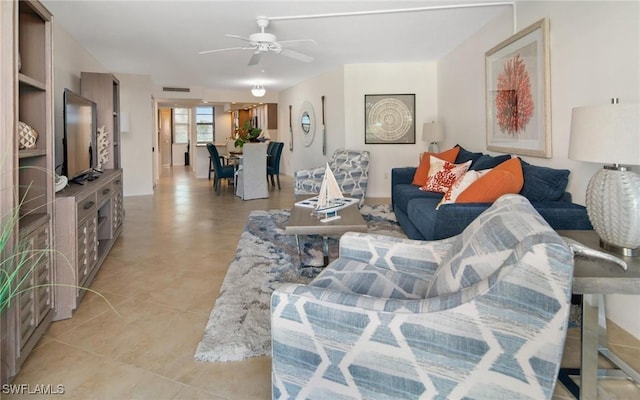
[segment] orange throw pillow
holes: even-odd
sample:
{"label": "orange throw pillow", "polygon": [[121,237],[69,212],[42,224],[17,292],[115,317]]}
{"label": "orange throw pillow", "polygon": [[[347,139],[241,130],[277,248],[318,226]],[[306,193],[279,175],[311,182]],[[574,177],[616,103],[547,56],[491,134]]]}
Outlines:
{"label": "orange throw pillow", "polygon": [[421,158],[420,164],[416,170],[412,183],[413,184],[421,187],[426,185],[428,177],[430,165],[430,156],[433,156],[445,161],[452,163],[454,162],[461,148],[455,147],[440,153],[434,153],[424,152]]}
{"label": "orange throw pillow", "polygon": [[524,182],[522,168],[520,161],[516,156],[500,164],[478,179],[473,183],[457,197],[456,203],[490,203],[495,201],[501,196],[505,194],[518,194],[522,188]]}

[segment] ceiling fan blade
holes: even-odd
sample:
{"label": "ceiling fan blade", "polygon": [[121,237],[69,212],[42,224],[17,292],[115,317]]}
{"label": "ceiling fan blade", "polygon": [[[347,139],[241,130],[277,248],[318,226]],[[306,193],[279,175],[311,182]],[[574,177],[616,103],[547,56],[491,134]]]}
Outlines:
{"label": "ceiling fan blade", "polygon": [[234,47],[230,48],[216,49],[211,50],[201,51],[197,54],[206,54],[210,53],[226,51],[233,50],[251,50],[256,49],[253,47]]}
{"label": "ceiling fan blade", "polygon": [[264,53],[259,51],[257,52],[255,52],[251,58],[248,64],[249,66],[256,65],[259,63],[261,58]]}
{"label": "ceiling fan blade", "polygon": [[284,55],[291,58],[304,62],[311,62],[315,59],[314,58],[308,55],[297,52],[292,50],[286,49],[282,49],[278,54]]}
{"label": "ceiling fan blade", "polygon": [[246,42],[250,42],[252,41],[248,38],[243,37],[238,35],[229,34],[225,34],[225,36],[232,38],[234,38],[246,41]]}
{"label": "ceiling fan blade", "polygon": [[311,43],[316,45],[318,44],[315,40],[311,39],[299,39],[297,40],[286,40],[278,41],[279,44],[283,47],[297,47],[299,44],[304,43]]}

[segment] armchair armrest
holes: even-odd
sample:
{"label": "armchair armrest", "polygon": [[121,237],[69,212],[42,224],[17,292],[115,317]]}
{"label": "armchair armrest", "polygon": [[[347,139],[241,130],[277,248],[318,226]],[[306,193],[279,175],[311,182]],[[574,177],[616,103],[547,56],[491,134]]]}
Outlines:
{"label": "armchair armrest", "polygon": [[340,238],[339,251],[340,257],[358,261],[383,269],[398,271],[415,276],[421,279],[429,279],[437,269],[443,258],[448,252],[456,238],[452,238],[438,241],[421,241],[374,234],[351,232],[347,232]]}

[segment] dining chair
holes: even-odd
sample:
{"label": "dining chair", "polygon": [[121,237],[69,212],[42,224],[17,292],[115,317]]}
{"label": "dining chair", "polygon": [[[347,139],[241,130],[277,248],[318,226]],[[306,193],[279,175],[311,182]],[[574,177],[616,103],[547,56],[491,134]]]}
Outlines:
{"label": "dining chair", "polygon": [[217,195],[220,195],[221,180],[228,178],[234,178],[235,168],[233,165],[223,166],[220,160],[220,156],[216,147],[211,143],[207,143],[206,147],[209,152],[210,156],[210,163],[213,167],[214,173],[214,178],[213,187],[216,191]]}
{"label": "dining chair", "polygon": [[271,185],[275,187],[274,176],[277,178],[278,190],[282,189],[281,188],[279,177],[280,162],[282,151],[284,146],[284,142],[270,142],[267,150],[268,154],[267,175],[267,179],[271,178]]}

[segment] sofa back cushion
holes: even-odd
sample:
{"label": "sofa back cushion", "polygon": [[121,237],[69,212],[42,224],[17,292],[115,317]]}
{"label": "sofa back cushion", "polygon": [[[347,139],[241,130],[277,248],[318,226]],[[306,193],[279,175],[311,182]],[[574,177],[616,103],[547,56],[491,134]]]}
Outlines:
{"label": "sofa back cushion", "polygon": [[493,168],[505,161],[510,160],[511,156],[507,154],[505,155],[492,156],[485,154],[483,154],[473,163],[470,169],[475,170],[481,170],[486,169]]}
{"label": "sofa back cushion", "polygon": [[553,232],[553,230],[536,211],[527,199],[520,195],[511,194],[503,196],[477,218],[460,234],[456,237],[455,242],[436,271],[427,290],[427,298],[456,293],[481,281],[488,278],[504,265],[514,263],[514,257],[518,258],[518,247],[522,248],[521,243],[526,242],[527,238],[545,232]]}
{"label": "sofa back cushion", "polygon": [[568,184],[568,178],[571,171],[564,169],[556,169],[532,165],[522,160],[521,161],[524,180],[524,184],[520,193],[532,202],[551,201],[557,201],[562,199]]}
{"label": "sofa back cushion", "polygon": [[480,152],[471,152],[463,148],[461,145],[457,144],[458,145],[454,146],[459,148],[459,152],[455,160],[455,163],[458,164],[463,163],[467,161],[472,161],[470,168],[471,168],[476,161],[484,154]]}

